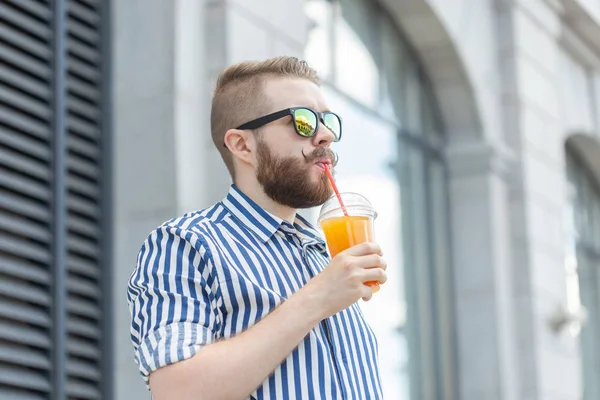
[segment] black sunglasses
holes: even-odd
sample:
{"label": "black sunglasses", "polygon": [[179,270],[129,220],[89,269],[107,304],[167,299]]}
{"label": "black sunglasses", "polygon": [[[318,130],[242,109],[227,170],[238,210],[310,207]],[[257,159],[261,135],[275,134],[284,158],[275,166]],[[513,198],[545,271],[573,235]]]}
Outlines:
{"label": "black sunglasses", "polygon": [[319,112],[306,107],[292,107],[260,117],[235,128],[240,130],[251,129],[257,129],[269,123],[287,116],[293,116],[294,127],[297,134],[303,137],[314,137],[318,131],[320,121],[331,131],[334,136],[334,142],[340,141],[342,134],[342,124],[341,117],[332,112]]}

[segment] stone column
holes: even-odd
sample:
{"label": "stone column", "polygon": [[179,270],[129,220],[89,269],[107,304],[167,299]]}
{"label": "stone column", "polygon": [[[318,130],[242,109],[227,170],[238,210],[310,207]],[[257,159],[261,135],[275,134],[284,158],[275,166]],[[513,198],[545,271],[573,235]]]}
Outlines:
{"label": "stone column", "polygon": [[517,400],[517,376],[515,366],[513,283],[510,252],[509,207],[506,177],[511,156],[502,144],[487,141],[482,137],[450,144],[447,153],[450,170],[450,188],[455,302],[458,349],[460,400]]}
{"label": "stone column", "polygon": [[143,1],[116,1],[112,3],[113,47],[113,77],[114,137],[113,154],[114,184],[113,299],[114,370],[115,396],[117,400],[149,399],[149,394],[134,363],[132,347],[129,336],[129,312],[126,300],[126,288],[128,279],[135,266],[137,252],[148,233],[162,222],[188,211],[208,206],[213,197],[207,191],[206,179],[208,175],[207,151],[204,138],[210,138],[208,118],[210,95],[206,84],[204,20],[205,3],[197,0],[147,0]]}

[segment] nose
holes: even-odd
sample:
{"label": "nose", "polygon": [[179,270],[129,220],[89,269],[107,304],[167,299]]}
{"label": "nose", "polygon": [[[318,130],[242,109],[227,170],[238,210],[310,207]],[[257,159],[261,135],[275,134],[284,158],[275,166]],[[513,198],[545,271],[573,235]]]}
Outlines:
{"label": "nose", "polygon": [[319,126],[317,133],[313,138],[313,144],[316,146],[328,146],[334,141],[335,137],[333,133],[328,129],[322,121],[320,121]]}

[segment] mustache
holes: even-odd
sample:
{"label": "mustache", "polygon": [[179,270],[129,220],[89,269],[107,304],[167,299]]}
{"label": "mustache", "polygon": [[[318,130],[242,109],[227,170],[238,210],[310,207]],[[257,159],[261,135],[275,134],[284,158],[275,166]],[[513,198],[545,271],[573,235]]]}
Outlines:
{"label": "mustache", "polygon": [[330,160],[332,167],[336,166],[339,160],[339,155],[332,150],[328,148],[323,148],[321,147],[316,149],[309,155],[304,154],[304,152],[302,149],[302,154],[308,164],[309,163],[313,162],[319,159],[326,158]]}

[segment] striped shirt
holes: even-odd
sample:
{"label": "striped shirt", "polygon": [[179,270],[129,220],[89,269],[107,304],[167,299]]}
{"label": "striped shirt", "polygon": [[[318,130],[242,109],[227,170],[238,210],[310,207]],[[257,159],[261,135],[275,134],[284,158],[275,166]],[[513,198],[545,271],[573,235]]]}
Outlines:
{"label": "striped shirt", "polygon": [[[225,199],[210,208],[188,214],[165,223],[153,231],[144,242],[137,258],[137,266],[130,278],[127,293],[131,316],[131,338],[134,348],[136,362],[146,383],[150,373],[161,367],[192,357],[201,347],[243,332],[264,317],[321,271],[330,260],[325,243],[317,231],[299,215],[292,224],[265,211],[233,185]],[[355,304],[319,323],[248,399],[382,399],[382,394],[378,369],[378,351],[375,336],[363,317],[359,305]]]}

